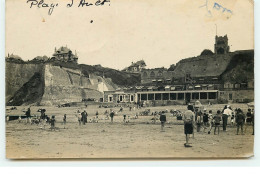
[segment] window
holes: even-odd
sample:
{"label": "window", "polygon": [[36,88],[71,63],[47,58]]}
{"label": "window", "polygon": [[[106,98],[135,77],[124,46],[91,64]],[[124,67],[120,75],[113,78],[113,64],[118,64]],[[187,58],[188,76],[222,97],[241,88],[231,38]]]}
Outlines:
{"label": "window", "polygon": [[150,77],[153,77],[151,78],[155,77],[155,73],[153,71],[150,73]]}
{"label": "window", "polygon": [[108,102],[112,102],[113,100],[113,95],[108,95]]}
{"label": "window", "polygon": [[199,93],[192,93],[192,99],[198,100],[199,98]]}
{"label": "window", "polygon": [[169,93],[163,93],[163,100],[169,100]]}
{"label": "window", "polygon": [[120,95],[119,97],[119,101],[122,102],[123,100],[123,95]]}
{"label": "window", "polygon": [[141,94],[141,100],[147,100],[147,94]]}
{"label": "window", "polygon": [[209,99],[216,99],[217,97],[217,96],[216,92],[210,92],[209,95]]}
{"label": "window", "polygon": [[184,93],[178,93],[178,100],[184,100]]}
{"label": "window", "polygon": [[159,71],[157,75],[159,77],[163,76],[162,75],[162,71]]}
{"label": "window", "polygon": [[161,100],[162,98],[161,99],[161,95],[162,94],[159,93],[155,94],[155,100]]}
{"label": "window", "polygon": [[170,100],[176,100],[176,93],[170,93]]}
{"label": "window", "polygon": [[154,94],[148,94],[148,100],[154,100]]}
{"label": "window", "polygon": [[145,78],[148,76],[146,71],[145,73],[144,71],[143,76]]}
{"label": "window", "polygon": [[229,100],[232,100],[233,99],[232,94],[233,93],[229,93]]}
{"label": "window", "polygon": [[130,101],[133,102],[134,100],[134,96],[132,95],[130,95]]}
{"label": "window", "polygon": [[207,99],[207,93],[203,92],[201,92],[200,95],[200,99]]}

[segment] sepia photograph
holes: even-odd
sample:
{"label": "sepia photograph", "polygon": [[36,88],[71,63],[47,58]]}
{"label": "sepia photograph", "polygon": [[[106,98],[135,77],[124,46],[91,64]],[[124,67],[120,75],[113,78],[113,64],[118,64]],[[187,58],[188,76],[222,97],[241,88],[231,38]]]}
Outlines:
{"label": "sepia photograph", "polygon": [[81,0],[6,0],[5,5],[5,128],[6,159],[13,159],[172,159],[246,159],[254,156],[254,113],[255,109],[254,86],[254,0]]}

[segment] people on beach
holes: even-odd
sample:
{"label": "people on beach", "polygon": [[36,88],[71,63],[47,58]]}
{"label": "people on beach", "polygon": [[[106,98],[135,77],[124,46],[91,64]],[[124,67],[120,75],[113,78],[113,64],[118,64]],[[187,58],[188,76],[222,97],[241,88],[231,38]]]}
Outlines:
{"label": "people on beach", "polygon": [[56,123],[55,116],[53,114],[52,117],[50,121],[51,127],[51,131],[54,130],[55,132],[55,121]]}
{"label": "people on beach", "polygon": [[25,115],[26,115],[27,123],[31,124],[30,123],[31,113],[30,107],[29,107],[26,112]]}
{"label": "people on beach", "polygon": [[209,117],[206,109],[204,109],[203,116],[203,125],[204,131],[203,131],[205,134],[205,131],[207,128],[209,120]]}
{"label": "people on beach", "polygon": [[113,123],[114,113],[113,109],[110,114],[111,122],[112,123]]}
{"label": "people on beach", "polygon": [[202,112],[200,111],[199,110],[196,114],[196,126],[197,132],[201,132],[200,131],[202,124]]}
{"label": "people on beach", "polygon": [[186,143],[183,145],[186,147],[191,147],[190,143],[189,142],[189,135],[192,134],[193,134],[193,129],[195,116],[193,112],[192,113],[193,107],[192,105],[188,105],[187,109],[189,110],[185,111],[183,118],[184,122],[184,132],[186,136]]}
{"label": "people on beach", "polygon": [[241,128],[241,134],[244,135],[243,128],[245,120],[245,115],[244,115],[242,110],[239,108],[237,111],[236,119],[237,129],[237,133],[236,133],[238,136],[239,132],[239,128]]}
{"label": "people on beach", "polygon": [[64,130],[65,128],[66,122],[66,118],[67,118],[66,114],[64,114],[63,120]]}
{"label": "people on beach", "polygon": [[214,125],[213,122],[213,117],[212,110],[209,110],[208,118],[208,122],[209,126],[208,134],[210,134],[213,126]]}
{"label": "people on beach", "polygon": [[124,114],[123,117],[123,122],[126,123],[126,114]]}
{"label": "people on beach", "polygon": [[160,116],[161,128],[161,132],[164,132],[164,128],[166,120],[166,116],[164,111],[163,110]]}
{"label": "people on beach", "polygon": [[81,114],[82,118],[83,125],[85,125],[87,122],[87,117],[88,115],[85,109]]}
{"label": "people on beach", "polygon": [[218,129],[218,136],[219,134],[220,126],[221,116],[221,112],[222,111],[218,110],[216,115],[213,117],[215,129],[214,130],[214,135],[216,135],[216,129]]}
{"label": "people on beach", "polygon": [[245,131],[244,129],[245,133],[246,133],[248,126],[250,126],[252,123],[252,113],[250,108],[249,108],[246,114],[245,127]]}
{"label": "people on beach", "polygon": [[223,110],[222,120],[223,126],[223,130],[224,132],[228,131],[226,130],[228,119],[228,117],[231,117],[232,113],[232,111],[230,105],[226,105]]}

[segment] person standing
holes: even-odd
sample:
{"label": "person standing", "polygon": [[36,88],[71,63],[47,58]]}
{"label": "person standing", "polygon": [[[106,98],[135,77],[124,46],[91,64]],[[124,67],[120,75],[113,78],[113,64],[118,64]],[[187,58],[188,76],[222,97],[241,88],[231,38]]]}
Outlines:
{"label": "person standing", "polygon": [[213,126],[213,117],[212,110],[209,110],[208,118],[209,122],[209,127],[208,134],[210,134]]}
{"label": "person standing", "polygon": [[65,130],[66,120],[66,114],[64,114],[63,121],[64,128]]}
{"label": "person standing", "polygon": [[192,134],[193,134],[193,129],[195,116],[193,112],[192,113],[193,107],[192,105],[188,105],[187,110],[188,108],[188,110],[184,112],[183,121],[184,119],[184,132],[186,136],[186,143],[183,145],[186,147],[192,147],[189,143],[189,135]]}
{"label": "person standing", "polygon": [[243,128],[245,120],[245,116],[240,108],[237,110],[236,120],[237,126],[237,136],[239,132],[239,128],[241,128],[241,134],[244,135],[243,130]]}
{"label": "person standing", "polygon": [[208,114],[206,109],[204,109],[203,118],[203,124],[204,132],[203,130],[204,134],[206,129],[207,129],[209,118]]}
{"label": "person standing", "polygon": [[53,114],[52,117],[50,121],[51,127],[51,131],[54,130],[55,132],[55,121],[56,123],[55,116]]}
{"label": "person standing", "polygon": [[214,135],[216,135],[216,130],[218,127],[218,134],[219,136],[219,132],[221,117],[221,111],[219,110],[218,109],[217,113],[213,118],[215,127],[214,131]]}
{"label": "person standing", "polygon": [[88,115],[86,111],[84,110],[85,111],[81,113],[82,117],[83,124],[84,126],[87,122],[87,117]]}
{"label": "person standing", "polygon": [[31,112],[30,107],[29,107],[26,112],[25,114],[26,114],[27,123],[29,123],[30,118],[31,116]]}
{"label": "person standing", "polygon": [[232,111],[230,106],[228,105],[224,107],[222,118],[223,124],[223,131],[225,132],[228,130],[226,130],[228,119],[228,117],[232,116]]}
{"label": "person standing", "polygon": [[161,132],[164,132],[164,128],[166,120],[166,116],[164,111],[163,110],[160,116],[161,126]]}
{"label": "person standing", "polygon": [[252,124],[252,114],[251,109],[248,109],[248,112],[246,114],[246,118],[245,123],[246,121],[245,126],[245,131],[244,131],[246,134],[247,127]]}
{"label": "person standing", "polygon": [[113,109],[110,114],[111,122],[112,123],[113,123],[114,113]]}

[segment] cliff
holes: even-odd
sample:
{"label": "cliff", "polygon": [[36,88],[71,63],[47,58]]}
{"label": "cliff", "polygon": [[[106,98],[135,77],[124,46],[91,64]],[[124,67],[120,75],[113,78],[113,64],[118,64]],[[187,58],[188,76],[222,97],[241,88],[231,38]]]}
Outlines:
{"label": "cliff", "polygon": [[[247,50],[243,51],[237,51],[224,54],[202,55],[195,57],[184,59],[180,61],[176,64],[176,68],[174,70],[173,76],[174,78],[178,78],[185,77],[186,74],[190,74],[192,78],[197,77],[217,77],[221,76],[225,74],[223,77],[226,81],[229,80],[227,73],[231,74],[232,72],[233,78],[234,76],[233,80],[240,79],[238,75],[241,74],[245,75],[249,74],[250,79],[254,78],[253,77],[254,72],[252,68],[253,68],[254,60],[254,51],[252,50]],[[243,66],[239,65],[243,62]],[[248,69],[246,65],[249,64],[248,67]]]}
{"label": "cliff", "polygon": [[[27,105],[31,104],[42,105],[55,105],[72,102],[80,102],[84,99],[92,98],[98,100],[103,97],[103,91],[114,90],[119,86],[114,83],[115,77],[121,77],[122,80],[129,78],[131,81],[131,76],[121,75],[121,73],[112,69],[104,69],[106,74],[103,74],[102,68],[97,69],[93,66],[81,65],[74,64],[68,65],[65,63],[39,63],[29,62],[19,63],[10,61],[6,61],[6,104],[11,106],[18,105]],[[119,83],[123,83],[123,81],[119,81]]]}

